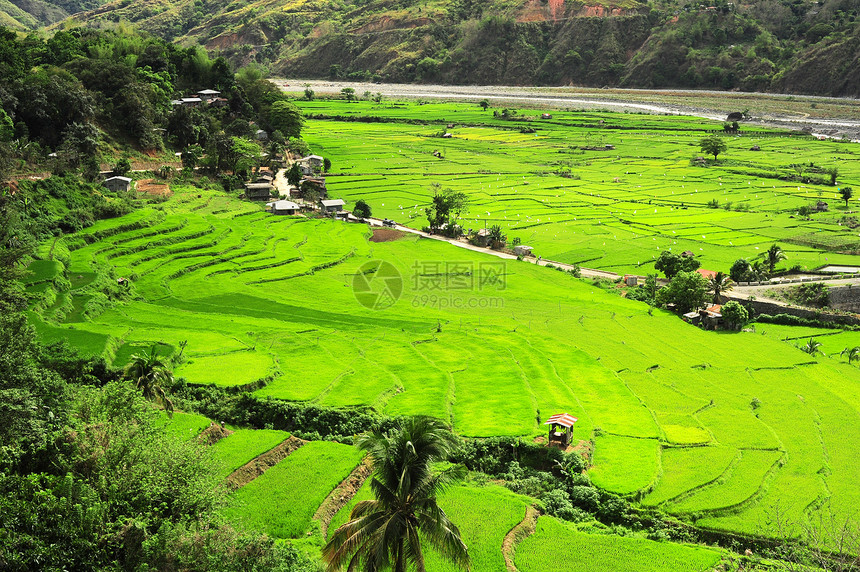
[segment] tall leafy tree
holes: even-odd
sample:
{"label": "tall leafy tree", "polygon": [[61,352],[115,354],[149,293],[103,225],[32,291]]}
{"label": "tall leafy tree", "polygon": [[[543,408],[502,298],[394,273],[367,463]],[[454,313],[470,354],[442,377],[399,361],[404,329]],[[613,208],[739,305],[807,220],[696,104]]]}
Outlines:
{"label": "tall leafy tree", "polygon": [[820,353],[824,354],[821,349],[822,343],[818,341],[811,337],[808,342],[803,346],[800,349],[809,355],[814,356]]}
{"label": "tall leafy tree", "polygon": [[269,109],[268,116],[268,122],[272,129],[281,131],[284,136],[291,138],[299,138],[304,121],[301,112],[295,105],[288,101],[283,100],[273,103]]}
{"label": "tall leafy tree", "polygon": [[714,157],[715,162],[719,154],[723,153],[728,149],[724,139],[716,135],[711,135],[701,139],[699,143],[701,151]]}
{"label": "tall leafy tree", "polygon": [[849,365],[852,361],[860,360],[860,346],[856,346],[852,348],[845,348],[840,352],[840,356],[848,354],[848,361]]}
{"label": "tall leafy tree", "polygon": [[853,189],[850,187],[843,187],[839,189],[839,191],[842,198],[845,202],[847,208],[849,200],[853,197]]}
{"label": "tall leafy tree", "polygon": [[699,268],[702,263],[691,254],[678,254],[667,251],[662,251],[655,262],[654,266],[655,270],[661,271],[665,274],[666,278],[671,279],[680,272],[690,272]]}
{"label": "tall leafy tree", "polygon": [[390,568],[395,572],[404,572],[408,569],[425,570],[422,542],[427,542],[453,563],[467,569],[470,561],[467,548],[462,540],[458,529],[436,502],[436,496],[444,487],[462,476],[463,468],[456,466],[440,471],[433,471],[432,464],[445,459],[456,446],[455,438],[442,422],[433,418],[420,416],[404,419],[398,429],[386,434],[377,431],[361,436],[356,444],[368,453],[376,472],[370,484],[376,499],[359,502],[353,510],[349,521],[336,530],[321,552],[328,571],[333,572],[346,567],[351,571],[375,572]]}
{"label": "tall leafy tree", "polygon": [[173,381],[173,376],[166,364],[159,358],[157,345],[153,344],[149,350],[140,354],[134,354],[125,370],[125,376],[133,381],[144,397],[148,400],[160,403],[171,415],[173,410],[173,404],[162,386]]}
{"label": "tall leafy tree", "polygon": [[657,302],[661,304],[673,303],[680,312],[684,313],[703,307],[707,301],[708,281],[700,274],[694,271],[686,272],[682,271],[672,278],[668,285],[657,292]]}

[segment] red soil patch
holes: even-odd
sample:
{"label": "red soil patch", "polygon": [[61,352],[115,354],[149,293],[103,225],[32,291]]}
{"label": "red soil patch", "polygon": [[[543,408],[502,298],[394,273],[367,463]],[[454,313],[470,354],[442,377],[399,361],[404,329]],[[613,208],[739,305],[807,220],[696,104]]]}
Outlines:
{"label": "red soil patch", "polygon": [[410,234],[396,229],[388,228],[374,228],[373,233],[370,239],[371,242],[386,242],[400,239]]}
{"label": "red soil patch", "polygon": [[169,187],[166,183],[157,183],[152,179],[144,179],[146,180],[141,180],[136,183],[136,188],[137,192],[144,193],[154,196],[158,196],[169,197],[173,194]]}

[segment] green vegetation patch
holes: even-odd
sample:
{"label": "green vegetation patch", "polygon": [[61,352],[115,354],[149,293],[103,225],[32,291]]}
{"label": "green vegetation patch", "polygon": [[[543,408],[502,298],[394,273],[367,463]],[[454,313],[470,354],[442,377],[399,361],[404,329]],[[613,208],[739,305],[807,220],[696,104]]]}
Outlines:
{"label": "green vegetation patch", "polygon": [[237,469],[256,457],[272,449],[291,435],[284,431],[262,429],[258,430],[250,429],[239,429],[212,445],[211,449],[213,456],[224,469],[219,476],[225,478]]}
{"label": "green vegetation patch", "polygon": [[27,268],[23,281],[27,284],[35,284],[40,282],[44,282],[52,280],[61,274],[62,266],[59,262],[52,260],[33,260]]}
{"label": "green vegetation patch", "polygon": [[162,413],[162,421],[166,432],[177,436],[183,439],[192,439],[198,435],[211,424],[211,420],[202,415],[192,413],[174,412],[172,417],[168,417],[166,413]]}
{"label": "green vegetation patch", "polygon": [[644,570],[651,572],[703,572],[712,570],[721,558],[721,554],[715,550],[694,546],[652,541],[647,539],[582,533],[575,525],[546,516],[538,518],[536,533],[525,539],[517,548],[515,561],[518,568],[532,572],[555,572],[561,567],[572,572],[636,572]]}
{"label": "green vegetation patch", "polygon": [[272,358],[265,354],[254,351],[241,351],[221,355],[196,357],[187,361],[175,370],[175,374],[186,378],[189,383],[200,384],[212,384],[226,386],[239,386],[253,383],[263,379],[272,374],[273,370]]}
{"label": "green vegetation patch", "polygon": [[657,473],[657,460],[656,455],[659,445],[656,439],[643,439],[606,435],[595,437],[594,467],[589,473],[594,484],[607,490],[621,494],[631,494],[646,488],[654,481]]}
{"label": "green vegetation patch", "polygon": [[229,506],[224,510],[226,518],[239,520],[251,529],[266,533],[275,538],[298,538],[306,532],[316,510],[330,492],[347,476],[360,460],[360,454],[354,447],[332,442],[314,441],[303,446],[259,477],[233,493]]}

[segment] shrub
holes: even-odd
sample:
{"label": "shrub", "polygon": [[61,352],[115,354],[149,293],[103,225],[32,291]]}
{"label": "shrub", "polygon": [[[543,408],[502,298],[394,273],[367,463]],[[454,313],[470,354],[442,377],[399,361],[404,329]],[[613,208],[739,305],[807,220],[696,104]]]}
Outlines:
{"label": "shrub", "polygon": [[742,328],[749,320],[749,315],[746,309],[741,304],[733,300],[722,306],[721,313],[729,328],[734,330]]}
{"label": "shrub", "polygon": [[598,492],[595,488],[588,486],[574,486],[570,488],[570,501],[572,505],[592,513],[597,511],[600,506],[600,496]]}

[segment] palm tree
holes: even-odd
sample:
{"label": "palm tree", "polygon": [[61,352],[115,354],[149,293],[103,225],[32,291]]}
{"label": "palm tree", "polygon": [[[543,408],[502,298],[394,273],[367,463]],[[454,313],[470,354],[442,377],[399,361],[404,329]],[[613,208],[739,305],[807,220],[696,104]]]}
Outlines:
{"label": "palm tree", "polygon": [[787,259],[787,257],[782,249],[777,244],[773,244],[766,252],[767,262],[770,272],[773,273],[776,265],[779,262]]}
{"label": "palm tree", "polygon": [[843,355],[848,354],[848,361],[849,365],[853,360],[860,360],[860,346],[856,346],[850,349],[846,347],[840,352],[840,356]]}
{"label": "palm tree", "polygon": [[765,263],[760,260],[756,260],[750,265],[750,270],[751,274],[755,281],[759,281],[764,280],[768,278],[768,273],[765,267]]}
{"label": "palm tree", "polygon": [[809,355],[813,356],[819,353],[823,353],[819,348],[823,345],[813,338],[810,338],[806,345],[802,346],[800,349]]}
{"label": "palm tree", "polygon": [[722,272],[717,272],[713,277],[709,279],[709,291],[714,292],[713,301],[714,304],[721,304],[721,293],[730,291],[733,287],[734,284],[730,278]]}
{"label": "palm tree", "polygon": [[159,359],[157,344],[153,344],[148,352],[132,355],[130,363],[125,368],[125,377],[134,381],[136,387],[141,390],[144,398],[161,403],[172,417],[173,405],[162,386],[173,381],[173,375],[164,363]]}
{"label": "palm tree", "polygon": [[424,572],[424,556],[421,544],[424,540],[455,564],[468,570],[470,559],[458,529],[437,504],[436,495],[448,485],[463,476],[463,466],[456,466],[435,473],[431,468],[432,463],[445,459],[456,446],[455,438],[442,422],[433,418],[418,416],[404,419],[396,430],[386,434],[376,431],[359,437],[357,445],[369,454],[375,473],[370,485],[376,499],[359,502],[352,511],[349,521],[336,530],[321,551],[329,572],[334,572],[345,567],[350,571],[377,572],[391,567],[394,572],[404,572],[409,568]]}

